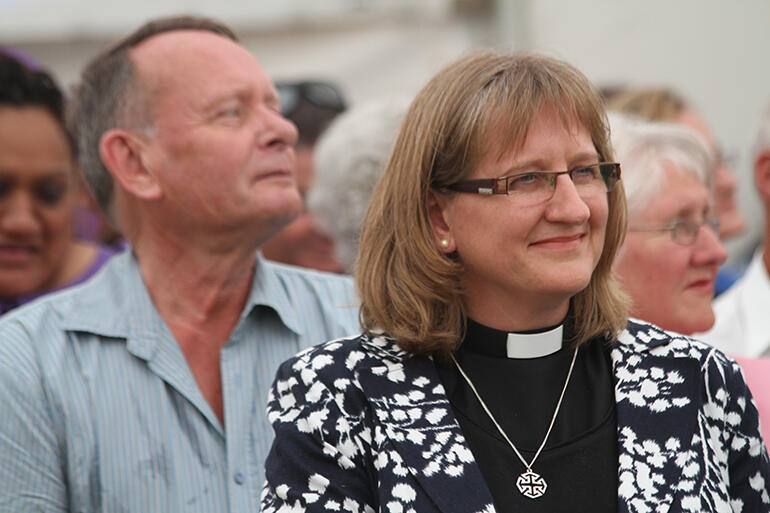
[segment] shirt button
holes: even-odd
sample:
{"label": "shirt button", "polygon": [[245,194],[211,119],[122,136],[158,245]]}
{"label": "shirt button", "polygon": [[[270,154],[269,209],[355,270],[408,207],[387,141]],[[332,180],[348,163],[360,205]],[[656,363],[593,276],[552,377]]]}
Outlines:
{"label": "shirt button", "polygon": [[243,473],[239,471],[235,473],[233,477],[236,484],[241,485],[245,482],[245,477]]}

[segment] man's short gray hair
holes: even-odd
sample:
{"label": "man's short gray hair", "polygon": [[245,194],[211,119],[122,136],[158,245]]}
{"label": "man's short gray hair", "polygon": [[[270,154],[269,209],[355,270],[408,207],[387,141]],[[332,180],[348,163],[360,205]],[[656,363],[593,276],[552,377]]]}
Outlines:
{"label": "man's short gray hair", "polygon": [[611,139],[616,158],[621,164],[623,181],[627,197],[629,211],[632,217],[646,208],[657,193],[664,187],[666,178],[666,165],[672,166],[680,172],[694,176],[711,191],[713,186],[714,160],[708,146],[702,136],[690,128],[670,123],[650,122],[631,116],[610,112]]}
{"label": "man's short gray hair", "polygon": [[101,160],[99,147],[101,138],[109,129],[118,128],[149,131],[153,126],[152,101],[147,90],[138,81],[129,54],[131,49],[154,35],[177,30],[199,30],[212,32],[237,42],[237,37],[232,30],[225,25],[210,18],[183,16],[152,20],[99,55],[87,65],[82,74],[80,83],[75,89],[70,115],[70,127],[76,139],[84,176],[99,206],[114,224],[115,220],[112,204],[114,183],[112,176]]}
{"label": "man's short gray hair", "polygon": [[320,137],[314,152],[315,172],[316,178],[308,198],[308,209],[333,239],[338,259],[344,271],[351,274],[357,255],[361,224],[373,190],[388,162],[398,130],[410,102],[406,97],[372,101],[358,105],[337,117]]}

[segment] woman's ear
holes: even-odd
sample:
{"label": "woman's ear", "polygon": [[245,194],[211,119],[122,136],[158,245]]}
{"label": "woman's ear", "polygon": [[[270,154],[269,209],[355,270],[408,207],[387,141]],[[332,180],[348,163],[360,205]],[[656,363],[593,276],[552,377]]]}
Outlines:
{"label": "woman's ear", "polygon": [[428,205],[429,217],[434,234],[435,242],[440,251],[445,254],[450,254],[456,251],[456,244],[449,224],[447,221],[447,211],[450,202],[449,198],[432,190],[429,192]]}
{"label": "woman's ear", "polygon": [[139,136],[129,131],[120,129],[111,129],[104,133],[100,140],[100,155],[105,166],[110,172],[116,182],[131,195],[144,200],[158,200],[162,195],[162,190],[154,175],[145,164],[144,153],[146,146]]}

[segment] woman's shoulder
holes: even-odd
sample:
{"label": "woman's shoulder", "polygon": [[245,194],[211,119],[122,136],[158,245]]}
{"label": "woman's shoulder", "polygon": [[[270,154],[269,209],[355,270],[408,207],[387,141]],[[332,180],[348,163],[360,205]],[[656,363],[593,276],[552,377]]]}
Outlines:
{"label": "woman's shoulder", "polygon": [[619,335],[614,346],[616,350],[630,354],[635,354],[641,356],[647,354],[660,358],[670,358],[675,359],[680,358],[695,359],[702,363],[713,360],[725,365],[735,363],[732,359],[716,348],[706,343],[688,336],[672,331],[666,330],[654,324],[634,318],[630,318],[625,328]]}
{"label": "woman's shoulder", "polygon": [[401,394],[407,394],[418,385],[424,386],[431,383],[431,379],[423,377],[431,372],[424,367],[431,364],[428,358],[417,358],[400,348],[395,340],[382,334],[364,333],[355,337],[337,339],[306,349],[282,364],[278,369],[269,397],[267,410],[271,419],[294,418],[299,410],[320,411],[336,411],[338,415],[359,419],[365,417],[372,403],[386,402]]}
{"label": "woman's shoulder", "polygon": [[395,339],[381,333],[363,333],[356,336],[336,339],[310,347],[302,351],[282,364],[277,374],[281,375],[311,372],[320,379],[344,375],[348,376],[358,374],[364,369],[383,367],[399,366],[412,356],[399,347]]}
{"label": "woman's shoulder", "polygon": [[720,391],[736,398],[750,396],[740,366],[734,359],[706,343],[676,332],[665,330],[653,324],[635,319],[629,319],[627,326],[617,339],[612,349],[612,357],[616,373],[626,376],[661,375],[667,380],[682,381],[681,386],[688,387],[697,386],[693,382],[683,378],[688,375],[692,378],[699,374],[702,385],[715,392]]}

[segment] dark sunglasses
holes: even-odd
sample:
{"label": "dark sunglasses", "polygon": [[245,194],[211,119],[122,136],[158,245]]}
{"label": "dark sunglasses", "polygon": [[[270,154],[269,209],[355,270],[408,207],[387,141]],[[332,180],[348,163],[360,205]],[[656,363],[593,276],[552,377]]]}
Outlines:
{"label": "dark sunglasses", "polygon": [[276,88],[279,95],[280,101],[281,112],[283,116],[288,117],[292,115],[302,100],[304,100],[324,109],[340,112],[344,111],[347,106],[342,94],[340,90],[334,85],[330,83],[321,81],[303,81],[301,82],[290,82],[276,83]]}

